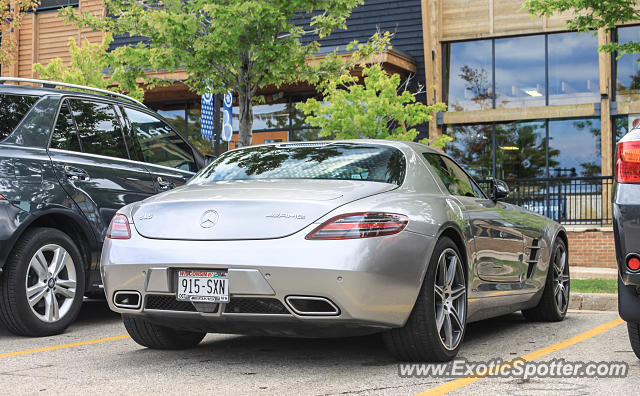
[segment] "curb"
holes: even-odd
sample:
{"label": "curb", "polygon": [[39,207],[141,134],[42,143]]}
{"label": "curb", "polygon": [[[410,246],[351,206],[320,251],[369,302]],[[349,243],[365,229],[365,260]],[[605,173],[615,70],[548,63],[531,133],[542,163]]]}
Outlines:
{"label": "curb", "polygon": [[618,303],[617,294],[595,293],[571,293],[569,309],[582,310],[609,311],[618,311]]}

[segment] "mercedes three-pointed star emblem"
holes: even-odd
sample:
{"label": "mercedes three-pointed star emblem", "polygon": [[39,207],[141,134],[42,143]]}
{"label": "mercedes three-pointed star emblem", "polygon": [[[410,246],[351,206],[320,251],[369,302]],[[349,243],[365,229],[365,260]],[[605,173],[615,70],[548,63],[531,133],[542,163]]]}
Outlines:
{"label": "mercedes three-pointed star emblem", "polygon": [[200,220],[200,223],[201,227],[206,228],[210,228],[214,227],[217,223],[219,218],[219,213],[214,210],[205,211]]}

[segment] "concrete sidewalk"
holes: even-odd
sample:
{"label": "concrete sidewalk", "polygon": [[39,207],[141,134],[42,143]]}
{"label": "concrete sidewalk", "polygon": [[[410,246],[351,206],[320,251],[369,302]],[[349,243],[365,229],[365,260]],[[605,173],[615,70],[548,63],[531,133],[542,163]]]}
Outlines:
{"label": "concrete sidewalk", "polygon": [[617,269],[613,268],[587,267],[574,266],[570,266],[570,274],[572,279],[609,279],[613,280],[617,279]]}

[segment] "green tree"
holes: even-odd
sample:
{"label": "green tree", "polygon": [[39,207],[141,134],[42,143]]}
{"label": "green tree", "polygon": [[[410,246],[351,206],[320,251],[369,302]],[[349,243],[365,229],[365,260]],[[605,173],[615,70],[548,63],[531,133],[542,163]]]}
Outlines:
{"label": "green tree", "polygon": [[[379,62],[362,68],[360,77],[354,72],[360,69],[355,67],[348,68],[340,75],[321,82],[318,87],[324,102],[312,98],[296,106],[306,115],[306,122],[312,126],[320,128],[320,136],[338,139],[387,139],[413,141],[419,135],[415,126],[429,122],[435,112],[444,111],[447,107],[441,103],[429,106],[417,101],[415,93],[409,92],[408,81],[402,82],[400,75],[387,73]],[[442,147],[452,138],[444,135],[430,142],[426,139],[421,142],[436,146]],[[378,42],[380,38],[383,43],[388,43],[392,37],[388,34],[382,35],[376,34],[371,41]]]}
{"label": "green tree", "polygon": [[[632,22],[637,22],[640,18],[640,11],[636,0],[525,0],[522,8],[527,8],[532,15],[541,16],[549,16],[556,14],[570,12],[574,15],[567,23],[567,28],[581,32],[594,32],[601,28],[607,31],[615,29],[617,25]],[[632,41],[624,44],[612,43],[601,46],[599,50],[607,52],[616,52],[620,55],[640,53],[640,42]]]}
{"label": "green tree", "polygon": [[108,51],[109,46],[113,39],[111,34],[106,33],[101,43],[83,42],[79,47],[74,38],[70,38],[68,43],[71,60],[66,66],[61,58],[55,58],[45,66],[39,63],[33,64],[33,70],[43,79],[93,87],[103,89],[108,89],[128,94],[141,101],[144,96],[144,91],[135,81],[123,75],[124,69],[120,68],[107,75],[111,66],[115,63],[113,53]]}
{"label": "green tree", "polygon": [[[320,49],[317,40],[304,44],[300,40],[305,33],[312,33],[324,38],[334,30],[346,28],[346,20],[355,6],[362,4],[363,0],[161,0],[150,2],[142,0],[105,0],[104,5],[108,11],[105,17],[97,17],[87,13],[78,13],[70,8],[62,9],[61,14],[68,22],[74,22],[80,27],[122,35],[140,36],[145,38],[136,45],[118,47],[112,51],[114,64],[110,66],[131,80],[144,79],[151,87],[169,82],[147,77],[144,72],[156,71],[173,72],[183,69],[188,76],[185,83],[198,94],[210,89],[216,93],[237,92],[239,105],[239,147],[250,145],[252,140],[252,101],[260,88],[297,82],[302,80],[314,83],[323,75],[333,73],[342,63],[336,52],[321,62],[307,62]],[[302,27],[293,23],[303,17],[309,22]]]}
{"label": "green tree", "polygon": [[17,48],[16,33],[21,26],[23,17],[27,12],[36,10],[40,4],[40,0],[0,0],[0,35],[1,39],[0,52],[0,63],[5,67],[9,65],[13,62],[15,52]]}

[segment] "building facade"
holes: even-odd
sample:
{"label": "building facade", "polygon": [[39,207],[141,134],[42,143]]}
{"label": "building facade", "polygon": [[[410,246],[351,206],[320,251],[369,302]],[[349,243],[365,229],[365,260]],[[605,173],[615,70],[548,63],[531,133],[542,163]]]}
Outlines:
{"label": "building facade", "polygon": [[[446,150],[461,162],[477,180],[484,181],[492,177],[508,180],[513,192],[511,198],[514,202],[563,222],[576,231],[575,240],[594,240],[581,247],[580,265],[602,265],[605,256],[613,263],[610,203],[615,142],[624,135],[640,110],[640,72],[636,57],[627,55],[621,58],[598,52],[598,46],[613,41],[640,40],[640,26],[622,26],[610,33],[578,34],[565,29],[566,16],[533,17],[521,9],[523,0],[366,0],[365,4],[355,9],[347,24],[348,28],[320,41],[325,50],[340,49],[353,40],[365,41],[378,30],[395,32],[392,47],[385,55],[385,69],[412,77],[414,90],[424,86],[426,92],[418,98],[429,104],[444,102],[449,108],[421,129],[422,135],[436,136],[446,134],[455,138]],[[81,31],[57,18],[56,8],[63,5],[77,6],[82,11],[104,13],[99,0],[49,0],[36,12],[26,17],[22,27],[16,34],[19,40],[15,63],[2,69],[2,76],[36,77],[30,68],[33,62],[45,63],[58,56],[68,61],[66,46],[69,37],[97,42],[103,37],[100,33]],[[254,109],[254,143],[318,139],[318,131],[306,124],[295,104],[317,94],[313,86],[302,84],[261,91],[265,102]],[[145,102],[172,122],[178,131],[188,136],[200,134],[200,98],[181,84],[146,92]],[[116,37],[113,45],[128,45],[136,40],[128,37]],[[239,126],[234,116],[234,129]],[[179,73],[170,77],[180,79]]]}

